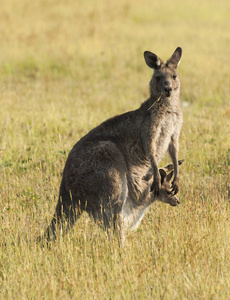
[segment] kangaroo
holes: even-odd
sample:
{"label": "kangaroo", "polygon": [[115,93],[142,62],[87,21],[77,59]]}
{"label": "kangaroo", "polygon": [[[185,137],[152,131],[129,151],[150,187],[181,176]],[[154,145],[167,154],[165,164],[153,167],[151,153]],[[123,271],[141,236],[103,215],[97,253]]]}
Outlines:
{"label": "kangaroo", "polygon": [[[66,223],[65,231],[69,229],[76,221],[83,210],[92,215],[97,223],[103,224],[104,228],[108,231],[112,228],[118,228],[120,235],[124,240],[124,232],[128,229],[134,230],[139,224],[146,210],[156,199],[168,203],[173,206],[179,204],[177,195],[179,187],[178,149],[179,145],[178,141],[182,124],[182,114],[180,106],[180,82],[177,70],[182,54],[182,49],[178,47],[166,64],[156,55],[148,51],[144,52],[145,63],[154,70],[150,85],[150,97],[138,109],[119,115],[107,120],[93,129],[76,143],[70,152],[66,162],[60,187],[59,198],[54,216],[44,235],[48,240],[56,238],[57,232]],[[168,149],[173,164],[158,170],[158,165]],[[174,173],[172,184],[169,183]],[[167,175],[165,173],[170,170],[172,171]]]}

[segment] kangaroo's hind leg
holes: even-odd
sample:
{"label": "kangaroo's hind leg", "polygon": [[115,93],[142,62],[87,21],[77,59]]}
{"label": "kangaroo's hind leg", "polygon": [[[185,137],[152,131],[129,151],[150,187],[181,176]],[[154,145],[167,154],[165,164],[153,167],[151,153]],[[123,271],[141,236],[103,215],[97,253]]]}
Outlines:
{"label": "kangaroo's hind leg", "polygon": [[86,208],[87,212],[94,217],[95,223],[107,232],[109,239],[112,232],[118,232],[119,236],[123,235],[122,234],[122,223],[120,218],[122,210],[123,205],[126,200],[128,192],[126,173],[123,169],[116,168],[111,167],[105,171],[99,177],[99,174],[95,174],[94,183],[97,179],[98,181],[95,186],[93,196],[88,195],[89,202]]}
{"label": "kangaroo's hind leg", "polygon": [[[113,201],[109,201],[107,204],[107,208],[105,211],[107,218],[107,220],[110,220],[110,223],[113,230],[118,237],[121,243],[123,243],[125,239],[124,222],[123,216],[122,213],[123,206],[124,206],[127,200],[128,196],[128,189],[127,180],[125,175],[124,175],[122,176],[121,177],[121,183],[119,193],[114,197]],[[111,204],[113,204],[113,210],[111,210]]]}

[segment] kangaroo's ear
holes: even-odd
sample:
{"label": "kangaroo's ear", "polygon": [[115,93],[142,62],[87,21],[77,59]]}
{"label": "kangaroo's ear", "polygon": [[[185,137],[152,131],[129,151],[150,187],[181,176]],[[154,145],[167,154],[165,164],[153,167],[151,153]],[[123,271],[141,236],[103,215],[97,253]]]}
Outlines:
{"label": "kangaroo's ear", "polygon": [[165,170],[163,169],[159,169],[159,171],[161,178],[161,184],[163,184],[165,180],[167,175],[166,174]]}
{"label": "kangaroo's ear", "polygon": [[180,62],[182,54],[182,50],[179,46],[175,51],[171,57],[167,62],[166,65],[169,65],[176,69],[178,66]]}
{"label": "kangaroo's ear", "polygon": [[173,171],[169,173],[166,177],[166,181],[169,182],[170,182],[171,178],[172,179],[174,171],[173,173]]}
{"label": "kangaroo's ear", "polygon": [[149,51],[145,51],[144,54],[145,61],[148,66],[152,69],[154,69],[154,70],[159,68],[162,62],[159,57],[156,57],[158,56],[153,53]]}

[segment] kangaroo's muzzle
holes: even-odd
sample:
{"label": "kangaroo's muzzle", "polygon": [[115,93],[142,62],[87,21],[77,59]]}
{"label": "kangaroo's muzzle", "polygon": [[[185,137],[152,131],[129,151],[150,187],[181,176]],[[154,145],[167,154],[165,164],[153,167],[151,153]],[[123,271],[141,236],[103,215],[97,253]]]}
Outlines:
{"label": "kangaroo's muzzle", "polygon": [[172,85],[170,81],[166,80],[165,82],[164,80],[163,92],[166,97],[170,97],[172,92]]}
{"label": "kangaroo's muzzle", "polygon": [[170,97],[172,92],[172,88],[170,87],[165,87],[164,90],[164,94],[166,97]]}

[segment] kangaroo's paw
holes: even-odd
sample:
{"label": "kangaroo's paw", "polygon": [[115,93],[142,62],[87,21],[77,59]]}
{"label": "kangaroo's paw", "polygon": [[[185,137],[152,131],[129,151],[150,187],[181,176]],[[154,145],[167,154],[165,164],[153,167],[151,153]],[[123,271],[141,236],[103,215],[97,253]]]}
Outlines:
{"label": "kangaroo's paw", "polygon": [[158,197],[159,195],[160,190],[161,186],[160,182],[158,180],[154,180],[152,185],[151,188],[151,192],[153,192],[155,197]]}
{"label": "kangaroo's paw", "polygon": [[174,192],[174,194],[177,194],[179,190],[179,180],[174,180],[172,183],[172,192]]}

